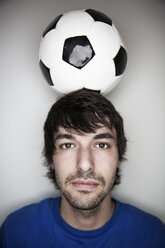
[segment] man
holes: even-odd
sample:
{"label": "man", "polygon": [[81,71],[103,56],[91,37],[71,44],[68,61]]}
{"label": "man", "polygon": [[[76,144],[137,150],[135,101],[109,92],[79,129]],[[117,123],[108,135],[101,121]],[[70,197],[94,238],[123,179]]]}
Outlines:
{"label": "man", "polygon": [[2,248],[21,247],[32,248],[71,247],[100,247],[104,248],[108,247],[125,248],[143,247],[148,248],[165,247],[165,226],[159,219],[134,207],[111,198],[111,191],[114,186],[120,182],[120,178],[119,169],[126,150],[126,138],[124,132],[122,118],[111,103],[97,92],[84,89],[66,95],[58,100],[52,107],[49,113],[44,127],[45,141],[44,151],[45,161],[49,169],[48,176],[54,183],[61,192],[61,197],[54,199],[45,199],[39,203],[24,207],[9,216],[4,223],[1,229],[0,242]]}

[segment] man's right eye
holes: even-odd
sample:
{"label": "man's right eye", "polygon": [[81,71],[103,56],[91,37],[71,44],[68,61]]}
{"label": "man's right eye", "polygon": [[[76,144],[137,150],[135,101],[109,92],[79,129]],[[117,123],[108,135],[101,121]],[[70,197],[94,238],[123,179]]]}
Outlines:
{"label": "man's right eye", "polygon": [[61,144],[60,147],[62,149],[66,149],[73,148],[75,146],[71,143],[63,143],[65,144]]}

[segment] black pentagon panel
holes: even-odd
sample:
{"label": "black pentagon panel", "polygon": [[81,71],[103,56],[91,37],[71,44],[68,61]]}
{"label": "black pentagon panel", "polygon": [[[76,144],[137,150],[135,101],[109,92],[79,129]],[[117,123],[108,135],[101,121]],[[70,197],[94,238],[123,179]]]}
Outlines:
{"label": "black pentagon panel", "polygon": [[116,76],[117,76],[121,75],[124,71],[127,63],[127,53],[125,49],[123,49],[125,48],[121,46],[117,54],[114,59],[115,66],[116,70]]}
{"label": "black pentagon panel", "polygon": [[86,9],[88,10],[84,10],[90,15],[91,15],[94,20],[97,21],[103,22],[112,26],[112,21],[108,16],[103,13],[102,12],[91,9]]}
{"label": "black pentagon panel", "polygon": [[95,55],[95,53],[90,42],[87,37],[88,36],[76,36],[74,37],[73,37],[66,39],[64,44],[63,55],[62,57],[64,61],[75,67],[79,69],[83,68]]}
{"label": "black pentagon panel", "polygon": [[57,24],[57,23],[63,15],[60,15],[56,17],[48,26],[43,33],[43,37],[51,30],[55,28]]}
{"label": "black pentagon panel", "polygon": [[51,79],[50,73],[50,69],[44,65],[42,61],[40,59],[39,63],[41,70],[43,74],[49,85],[53,86],[54,85]]}

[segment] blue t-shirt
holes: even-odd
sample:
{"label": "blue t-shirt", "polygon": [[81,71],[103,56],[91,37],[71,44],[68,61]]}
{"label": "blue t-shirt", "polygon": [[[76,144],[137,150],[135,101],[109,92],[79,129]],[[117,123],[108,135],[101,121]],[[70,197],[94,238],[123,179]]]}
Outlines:
{"label": "blue t-shirt", "polygon": [[165,248],[165,225],[157,218],[128,204],[124,204],[116,200],[116,207],[114,213],[110,219],[105,225],[98,229],[89,231],[84,231],[76,229],[67,224],[62,218],[59,210],[60,198],[51,198],[43,200],[39,203],[27,206],[9,215],[0,230],[0,248],[57,248],[55,247],[63,248],[99,248]]}

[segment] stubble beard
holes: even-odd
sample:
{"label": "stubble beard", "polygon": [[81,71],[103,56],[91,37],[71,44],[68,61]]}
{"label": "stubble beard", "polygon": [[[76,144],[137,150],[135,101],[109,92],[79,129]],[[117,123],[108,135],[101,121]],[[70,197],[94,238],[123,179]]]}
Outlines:
{"label": "stubble beard", "polygon": [[80,196],[73,196],[73,194],[66,190],[62,193],[65,198],[72,207],[78,210],[93,210],[97,208],[105,198],[108,195],[103,191],[99,192],[98,194],[93,197],[90,197],[91,192],[85,191],[78,191],[79,195]]}
{"label": "stubble beard", "polygon": [[65,185],[69,185],[70,182],[76,179],[85,179],[83,180],[90,179],[94,179],[98,181],[99,182],[99,186],[97,187],[101,187],[101,190],[97,193],[92,192],[84,190],[78,190],[75,194],[71,191],[73,190],[62,189],[62,184],[60,179],[56,174],[56,182],[58,187],[61,191],[62,194],[70,205],[74,208],[78,210],[90,210],[88,211],[96,210],[110,192],[112,190],[115,179],[115,175],[112,177],[110,181],[108,186],[106,188],[106,183],[103,177],[97,176],[93,172],[87,173],[78,172],[74,175],[72,175],[66,178],[65,183]]}

